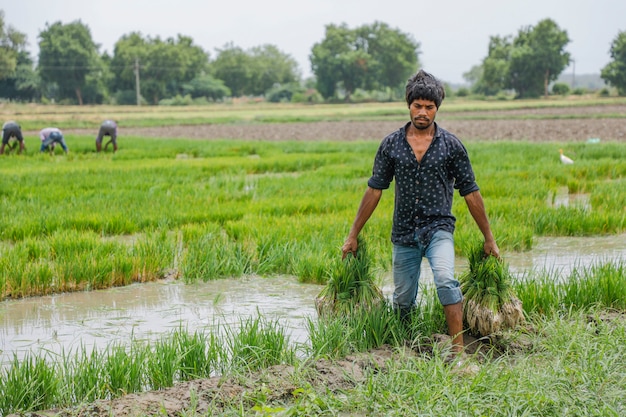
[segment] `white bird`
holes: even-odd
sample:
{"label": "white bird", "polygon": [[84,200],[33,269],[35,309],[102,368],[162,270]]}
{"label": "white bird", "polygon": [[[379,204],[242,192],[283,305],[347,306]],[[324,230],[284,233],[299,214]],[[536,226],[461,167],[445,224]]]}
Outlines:
{"label": "white bird", "polygon": [[559,150],[560,154],[560,159],[563,164],[573,164],[574,162],[573,160],[563,154],[563,150],[561,149]]}

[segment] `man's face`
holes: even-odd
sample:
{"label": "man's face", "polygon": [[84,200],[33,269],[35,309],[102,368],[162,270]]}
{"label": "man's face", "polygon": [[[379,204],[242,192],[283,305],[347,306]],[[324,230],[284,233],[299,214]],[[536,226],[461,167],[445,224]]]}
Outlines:
{"label": "man's face", "polygon": [[414,127],[421,130],[426,129],[430,127],[434,121],[438,109],[437,108],[434,101],[422,99],[416,99],[409,105],[410,115],[411,121]]}

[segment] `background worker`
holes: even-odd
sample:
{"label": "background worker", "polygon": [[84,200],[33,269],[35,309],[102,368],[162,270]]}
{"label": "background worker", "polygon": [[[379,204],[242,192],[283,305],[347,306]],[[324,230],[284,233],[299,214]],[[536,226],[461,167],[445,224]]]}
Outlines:
{"label": "background worker", "polygon": [[[11,138],[15,138],[19,144],[19,148],[18,153],[21,153],[25,147],[20,125],[14,121],[8,121],[3,124],[2,129],[3,132],[2,137],[2,143],[0,147],[0,154],[3,154],[6,146],[8,145]],[[9,145],[9,149],[13,149],[14,146]]]}
{"label": "background worker", "polygon": [[58,128],[54,127],[49,127],[41,130],[39,135],[42,142],[40,152],[44,152],[47,148],[52,154],[56,143],[60,144],[60,145],[66,154],[69,152],[68,148],[65,142],[64,137],[62,133]]}
{"label": "background worker", "polygon": [[116,152],[118,148],[117,143],[117,123],[112,120],[105,120],[101,125],[98,134],[96,138],[96,148],[99,153],[102,149],[102,141],[105,135],[110,137],[109,141],[105,145],[104,150],[106,150],[109,144],[113,144],[113,151]]}

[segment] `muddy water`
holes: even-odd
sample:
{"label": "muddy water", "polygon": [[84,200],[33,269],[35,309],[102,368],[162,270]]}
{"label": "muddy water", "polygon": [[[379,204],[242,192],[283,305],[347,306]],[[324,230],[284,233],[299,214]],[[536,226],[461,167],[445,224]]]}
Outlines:
{"label": "muddy water", "polygon": [[[256,317],[259,313],[270,319],[278,320],[287,330],[293,343],[307,343],[307,320],[315,318],[314,300],[323,286],[298,283],[295,277],[254,277],[228,279],[190,285],[169,281],[135,285],[107,290],[48,296],[0,303],[0,363],[7,363],[16,353],[19,358],[29,351],[37,352],[43,349],[55,353],[73,351],[84,345],[90,351],[93,347],[102,348],[111,342],[126,343],[130,340],[151,340],[181,328],[192,332],[196,330],[208,332],[228,326],[237,326],[245,317]],[[514,275],[545,270],[559,273],[563,277],[567,277],[573,268],[581,268],[600,262],[615,260],[626,261],[626,235],[596,238],[538,238],[532,252],[503,254]],[[382,288],[385,295],[391,297],[393,284],[389,274],[382,278]],[[432,284],[432,275],[425,260],[422,267],[422,284]],[[465,259],[457,259],[457,272],[462,272],[467,264]]]}
{"label": "muddy water", "polygon": [[139,284],[99,291],[64,294],[4,302],[0,304],[0,363],[5,363],[12,358],[15,351],[20,358],[28,351],[38,352],[41,348],[51,352],[74,351],[81,346],[85,346],[89,352],[94,346],[100,348],[110,343],[125,343],[131,340],[154,340],[162,335],[181,328],[192,332],[196,330],[207,333],[237,325],[247,317],[256,317],[260,314],[269,319],[276,320],[287,329],[292,343],[305,342],[307,338],[306,322],[308,317],[314,317],[315,311],[313,301],[323,287],[318,285],[300,285],[294,277],[248,277],[239,279],[227,279],[204,283],[189,285],[173,281]]}
{"label": "muddy water", "polygon": [[626,262],[626,234],[601,237],[570,237],[548,238],[536,238],[533,249],[529,252],[504,254],[505,259],[509,265],[511,272],[520,275],[533,271],[540,273],[544,271],[557,275],[564,279],[568,277],[574,269],[579,270],[589,266],[612,261],[620,262]]}

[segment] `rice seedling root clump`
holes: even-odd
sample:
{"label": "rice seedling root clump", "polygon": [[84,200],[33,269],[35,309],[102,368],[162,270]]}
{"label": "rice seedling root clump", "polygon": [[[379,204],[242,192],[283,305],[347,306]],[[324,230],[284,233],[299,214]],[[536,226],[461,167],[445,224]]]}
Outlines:
{"label": "rice seedling root clump", "polygon": [[525,319],[521,301],[515,296],[511,284],[512,279],[507,265],[503,259],[485,255],[482,242],[473,246],[468,254],[469,268],[459,279],[461,289],[464,295],[464,304],[463,313],[464,319],[471,333],[483,336],[489,336],[501,330],[514,328],[524,323]]}

